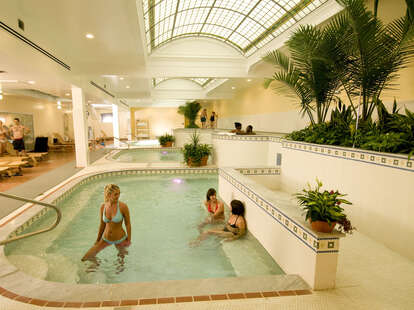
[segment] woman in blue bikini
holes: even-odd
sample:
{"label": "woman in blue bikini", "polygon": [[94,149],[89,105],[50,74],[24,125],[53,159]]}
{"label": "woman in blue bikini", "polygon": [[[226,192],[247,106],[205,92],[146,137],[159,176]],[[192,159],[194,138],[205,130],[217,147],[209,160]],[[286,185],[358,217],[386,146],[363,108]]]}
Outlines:
{"label": "woman in blue bikini", "polygon": [[[120,191],[119,187],[114,184],[109,184],[105,186],[104,194],[105,198],[105,203],[101,205],[100,212],[100,225],[97,239],[95,243],[82,258],[82,261],[92,259],[102,250],[108,246],[115,245],[121,252],[124,248],[129,246],[131,242],[131,226],[128,206],[126,204],[119,201]],[[127,232],[125,232],[122,225],[124,219]]]}

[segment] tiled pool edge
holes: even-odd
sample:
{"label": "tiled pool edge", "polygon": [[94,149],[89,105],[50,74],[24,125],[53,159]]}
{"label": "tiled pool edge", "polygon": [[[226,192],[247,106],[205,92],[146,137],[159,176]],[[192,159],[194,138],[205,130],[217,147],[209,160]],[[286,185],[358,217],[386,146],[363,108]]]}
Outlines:
{"label": "tiled pool edge", "polygon": [[[149,298],[106,300],[108,298],[102,298],[96,301],[65,300],[61,301],[41,299],[35,296],[27,297],[32,294],[19,294],[10,287],[4,285],[0,287],[0,295],[13,300],[38,306],[53,307],[108,307],[134,305],[142,305],[187,302],[210,301],[256,298],[262,298],[311,294],[311,290],[297,290],[242,292],[238,293],[230,292],[219,294],[188,296],[160,297]],[[195,174],[218,173],[218,168],[168,168],[138,169],[116,169],[104,171],[96,171],[76,176],[64,182],[40,197],[40,201],[56,203],[63,199],[75,190],[79,186],[93,180],[109,176],[128,175],[135,175],[186,174]],[[15,228],[8,236],[13,236],[22,231],[28,227],[45,214],[48,210],[37,205],[33,209],[34,204],[26,204],[18,210],[19,212],[14,216],[4,221],[0,224],[1,229],[17,218],[20,218]],[[14,270],[1,275],[0,279],[18,273],[24,273],[19,271],[13,266]],[[32,278],[33,280],[52,284],[54,283]],[[30,280],[31,276],[22,275]],[[42,290],[41,285],[38,290]],[[36,211],[40,207],[40,211]]]}
{"label": "tiled pool edge", "polygon": [[32,298],[19,295],[0,287],[0,295],[7,298],[20,302],[45,307],[81,308],[94,307],[106,307],[129,306],[143,305],[164,304],[210,301],[234,300],[258,298],[265,298],[289,296],[299,296],[312,294],[312,291],[308,290],[297,290],[252,292],[240,293],[232,293],[208,295],[186,296],[161,297],[134,299],[116,300],[92,301],[85,302],[73,301],[48,301],[48,300]]}
{"label": "tiled pool edge", "polygon": [[[305,223],[300,215],[295,213],[297,209],[290,209],[291,203],[279,201],[272,192],[254,181],[249,181],[241,175],[244,171],[248,175],[266,175],[267,169],[255,168],[242,171],[232,168],[219,168],[219,191],[225,195],[224,200],[227,204],[233,199],[238,199],[244,202],[246,209],[246,220],[250,221],[249,230],[254,235],[283,270],[288,274],[299,274],[312,288],[317,290],[335,288],[335,281],[339,250],[339,239],[345,235],[336,231],[330,234],[316,233]],[[283,245],[284,252],[279,251],[280,245]]]}

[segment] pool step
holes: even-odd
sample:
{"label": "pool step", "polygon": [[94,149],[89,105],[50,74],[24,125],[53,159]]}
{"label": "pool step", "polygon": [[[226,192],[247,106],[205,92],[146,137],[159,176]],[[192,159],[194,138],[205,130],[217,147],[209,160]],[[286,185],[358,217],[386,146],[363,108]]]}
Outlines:
{"label": "pool step", "polygon": [[47,262],[43,259],[39,257],[31,255],[11,255],[7,257],[10,262],[20,270],[35,278],[42,279],[42,280],[46,279],[48,272],[48,266]]}
{"label": "pool step", "polygon": [[48,278],[49,281],[71,283],[78,283],[79,281],[78,270],[78,266],[69,259],[63,255],[59,254],[46,254],[45,260],[47,261],[49,273]]}
{"label": "pool step", "polygon": [[247,235],[239,240],[227,242],[223,241],[222,246],[223,251],[230,261],[238,277],[277,274],[284,274],[283,270],[278,266],[267,252],[251,234],[247,232]]}

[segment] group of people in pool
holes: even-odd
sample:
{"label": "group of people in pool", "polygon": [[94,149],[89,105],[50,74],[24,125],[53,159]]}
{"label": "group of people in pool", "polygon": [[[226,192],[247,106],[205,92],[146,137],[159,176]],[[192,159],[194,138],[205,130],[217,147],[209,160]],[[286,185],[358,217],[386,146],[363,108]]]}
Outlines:
{"label": "group of people in pool", "polygon": [[[120,188],[114,184],[107,184],[104,190],[104,202],[100,208],[100,224],[97,238],[94,244],[83,257],[82,261],[93,259],[102,249],[114,244],[121,253],[126,252],[126,248],[131,244],[131,227],[130,216],[128,206],[124,203],[119,201],[120,193]],[[230,204],[230,215],[222,229],[213,229],[202,232],[202,227],[208,224],[220,223],[225,221],[224,212],[224,204],[216,198],[216,189],[210,188],[207,193],[204,205],[208,213],[208,217],[199,225],[200,235],[197,239],[190,243],[190,246],[196,246],[209,235],[215,235],[225,238],[226,241],[236,240],[245,234],[246,230],[246,223],[244,217],[244,206],[242,202],[238,200],[232,200]],[[122,225],[125,221],[126,233]]]}

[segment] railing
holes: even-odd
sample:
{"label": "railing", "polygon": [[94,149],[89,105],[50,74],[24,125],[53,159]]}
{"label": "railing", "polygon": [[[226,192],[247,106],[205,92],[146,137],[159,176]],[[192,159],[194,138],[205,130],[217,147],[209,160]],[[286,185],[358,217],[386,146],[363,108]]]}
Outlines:
{"label": "railing", "polygon": [[0,242],[0,246],[8,243],[28,237],[32,236],[49,231],[56,227],[59,223],[61,219],[62,215],[60,210],[55,206],[54,205],[38,201],[29,199],[0,192],[0,196],[2,196],[8,198],[22,201],[40,205],[54,209],[57,213],[57,217],[55,222],[50,226],[44,229],[34,232],[29,233],[14,237],[1,241]]}
{"label": "railing", "polygon": [[114,140],[116,140],[120,142],[121,143],[126,144],[128,149],[130,148],[130,144],[126,142],[121,140],[118,138],[114,137]]}

